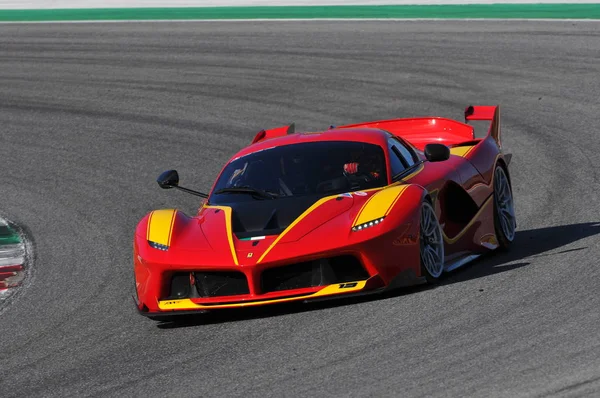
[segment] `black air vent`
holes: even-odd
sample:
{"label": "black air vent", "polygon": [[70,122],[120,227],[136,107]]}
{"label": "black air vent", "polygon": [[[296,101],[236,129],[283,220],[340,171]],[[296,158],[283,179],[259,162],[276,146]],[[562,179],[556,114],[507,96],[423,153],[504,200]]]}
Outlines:
{"label": "black air vent", "polygon": [[263,293],[328,285],[338,283],[366,280],[369,276],[360,263],[354,256],[348,255],[291,264],[279,267],[267,269],[261,274],[261,285]]}
{"label": "black air vent", "polygon": [[204,272],[194,272],[195,282],[196,288],[200,297],[208,297],[227,296],[249,294],[249,289],[246,277],[242,272]]}

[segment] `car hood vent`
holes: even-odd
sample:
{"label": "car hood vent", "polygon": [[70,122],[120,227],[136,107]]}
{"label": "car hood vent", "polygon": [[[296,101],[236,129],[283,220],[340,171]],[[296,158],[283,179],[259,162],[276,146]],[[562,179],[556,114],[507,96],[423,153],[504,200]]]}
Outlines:
{"label": "car hood vent", "polygon": [[246,238],[258,235],[275,235],[279,234],[321,197],[318,196],[305,196],[301,197],[282,198],[273,200],[257,200],[253,201],[223,204],[232,208],[232,225],[233,233],[240,239]]}

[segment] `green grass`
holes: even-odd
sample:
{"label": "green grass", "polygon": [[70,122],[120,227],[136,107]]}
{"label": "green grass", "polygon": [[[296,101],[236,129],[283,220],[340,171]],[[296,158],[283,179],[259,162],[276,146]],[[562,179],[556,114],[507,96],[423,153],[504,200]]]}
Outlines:
{"label": "green grass", "polygon": [[0,225],[0,245],[15,244],[21,243],[21,239],[18,235],[13,229],[6,225]]}
{"label": "green grass", "polygon": [[397,18],[486,19],[492,18],[505,19],[525,18],[532,19],[600,19],[600,4],[566,4],[487,4],[465,5],[393,5],[371,6],[292,6],[240,7],[176,8],[126,8],[86,9],[22,10],[0,10],[0,21],[29,21],[33,22],[46,21],[142,20],[178,20],[201,19],[211,20],[232,19],[322,19]]}

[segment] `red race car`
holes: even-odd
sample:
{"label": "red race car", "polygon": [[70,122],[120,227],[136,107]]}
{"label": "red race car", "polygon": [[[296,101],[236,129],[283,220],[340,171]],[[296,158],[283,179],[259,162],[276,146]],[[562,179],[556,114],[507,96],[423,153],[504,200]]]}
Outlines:
{"label": "red race car", "polygon": [[[296,301],[314,300],[377,292],[436,280],[446,271],[451,271],[492,250],[508,247],[514,239],[516,225],[509,171],[510,155],[501,152],[499,107],[494,106],[470,106],[465,110],[465,123],[438,117],[428,117],[386,120],[330,128],[321,132],[295,133],[293,125],[259,132],[250,145],[237,153],[224,167],[208,195],[178,185],[179,177],[175,170],[166,171],[157,179],[161,188],[175,188],[205,198],[197,214],[192,217],[174,209],[152,211],[142,219],[136,228],[134,242],[134,267],[138,309],[141,314],[160,321],[168,315]],[[490,121],[486,138],[475,138],[472,120]]]}

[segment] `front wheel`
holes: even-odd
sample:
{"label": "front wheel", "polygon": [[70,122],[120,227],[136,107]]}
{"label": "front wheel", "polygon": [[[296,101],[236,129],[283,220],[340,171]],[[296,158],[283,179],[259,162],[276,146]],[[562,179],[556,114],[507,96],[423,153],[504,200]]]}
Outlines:
{"label": "front wheel", "polygon": [[494,223],[495,231],[499,245],[501,249],[507,249],[513,241],[515,237],[516,223],[516,219],[511,186],[503,167],[498,165],[495,170],[494,175]]}
{"label": "front wheel", "polygon": [[428,282],[433,282],[441,276],[444,268],[444,244],[442,230],[431,203],[425,201],[422,205],[421,210],[420,245],[420,252],[422,275],[424,275]]}

